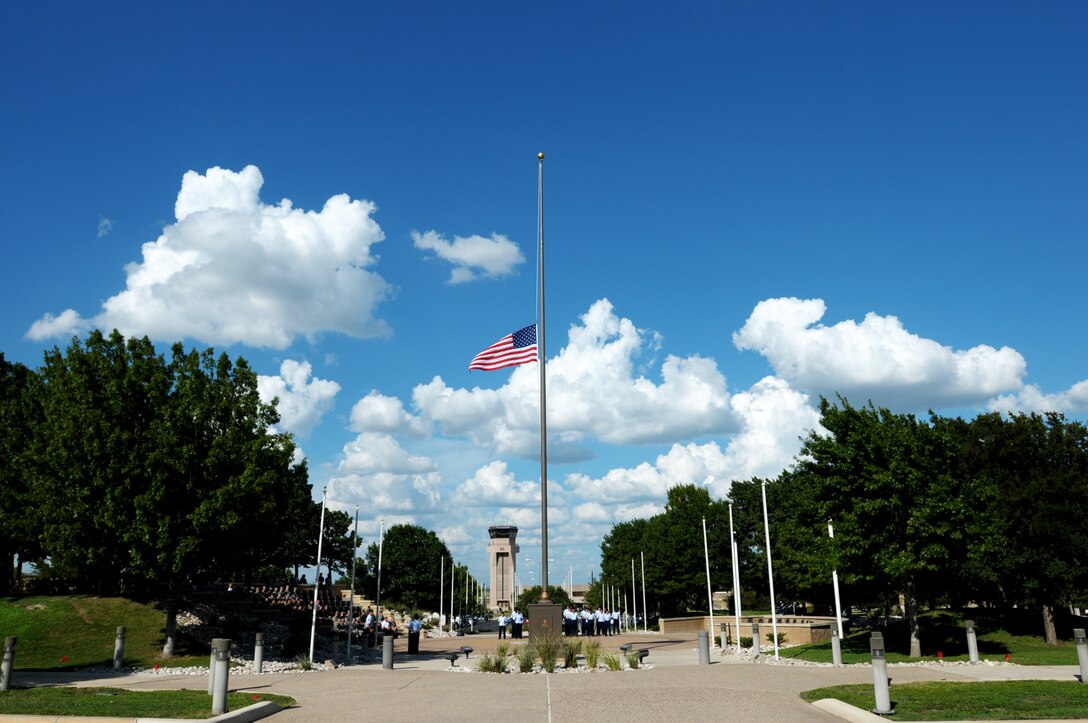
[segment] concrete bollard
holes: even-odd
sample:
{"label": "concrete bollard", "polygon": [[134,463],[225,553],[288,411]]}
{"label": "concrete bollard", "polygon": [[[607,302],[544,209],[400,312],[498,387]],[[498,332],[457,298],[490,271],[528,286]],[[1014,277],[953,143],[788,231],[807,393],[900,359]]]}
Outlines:
{"label": "concrete bollard", "polygon": [[887,676],[887,668],[886,653],[882,633],[876,632],[871,635],[870,645],[871,649],[874,687],[875,707],[872,712],[879,715],[890,715],[895,713],[891,706],[889,686],[890,681]]}
{"label": "concrete bollard", "polygon": [[974,622],[970,620],[965,620],[965,624],[969,657],[970,663],[979,663],[977,639]]}
{"label": "concrete bollard", "polygon": [[216,661],[214,639],[213,640],[210,651],[208,679],[208,695],[212,695],[214,690],[214,685]]}
{"label": "concrete bollard", "polygon": [[709,633],[706,631],[698,631],[698,645],[699,665],[709,665],[710,661],[709,646]]}
{"label": "concrete bollard", "polygon": [[1085,629],[1074,629],[1074,638],[1078,657],[1080,672],[1080,680],[1082,684],[1088,684],[1088,639],[1086,639]]}
{"label": "concrete bollard", "polygon": [[255,637],[254,660],[254,667],[255,673],[260,674],[262,673],[263,663],[263,633],[257,633]]}
{"label": "concrete bollard", "polygon": [[124,644],[126,631],[126,626],[118,626],[116,632],[115,647],[113,661],[113,670],[120,671],[123,665]]}
{"label": "concrete bollard", "polygon": [[833,664],[838,667],[843,665],[842,664],[841,641],[839,637],[837,626],[833,625],[831,629],[831,634],[833,658]]}
{"label": "concrete bollard", "polygon": [[721,649],[723,652],[727,649],[729,642],[729,627],[728,623],[721,623],[720,628]]}
{"label": "concrete bollard", "polygon": [[4,648],[2,662],[0,665],[0,690],[5,691],[10,690],[17,637],[6,637],[4,643]]}
{"label": "concrete bollard", "polygon": [[761,645],[759,635],[759,622],[753,621],[751,625],[752,633],[752,650],[754,659],[758,660],[761,655]]}
{"label": "concrete bollard", "polygon": [[212,707],[212,715],[221,715],[227,712],[227,698],[229,678],[230,652],[231,639],[215,638],[212,642],[215,653],[215,659],[213,680]]}
{"label": "concrete bollard", "polygon": [[382,667],[386,670],[392,670],[394,667],[393,654],[394,650],[393,648],[394,638],[392,634],[383,635],[382,646]]}

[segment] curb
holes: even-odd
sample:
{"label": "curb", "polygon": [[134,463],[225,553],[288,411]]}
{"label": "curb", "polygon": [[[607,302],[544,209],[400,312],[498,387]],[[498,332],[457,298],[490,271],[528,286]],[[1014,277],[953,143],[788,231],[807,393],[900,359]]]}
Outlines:
{"label": "curb", "polygon": [[251,723],[276,713],[282,710],[279,705],[270,701],[263,701],[208,719],[193,719],[137,718],[89,716],[64,716],[0,714],[0,723]]}
{"label": "curb", "polygon": [[873,713],[866,711],[834,698],[826,698],[814,701],[810,704],[830,714],[852,723],[873,723],[886,720]]}

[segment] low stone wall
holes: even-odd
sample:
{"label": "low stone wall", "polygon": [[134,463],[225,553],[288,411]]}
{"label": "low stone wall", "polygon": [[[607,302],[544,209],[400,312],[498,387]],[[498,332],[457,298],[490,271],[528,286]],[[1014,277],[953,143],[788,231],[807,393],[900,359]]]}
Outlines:
{"label": "low stone wall", "polygon": [[[802,644],[830,640],[832,627],[835,623],[834,616],[802,616],[789,615],[777,617],[777,629],[780,634],[785,634],[785,642],[791,644]],[[692,616],[690,617],[664,618],[660,620],[660,631],[664,634],[688,633],[709,630],[710,616]],[[766,616],[741,616],[740,621],[740,637],[752,637],[752,623],[758,623],[761,640],[766,643],[766,636],[772,632],[772,616]],[[736,619],[731,616],[714,615],[714,623],[717,629],[713,633],[718,636],[722,624],[726,624],[730,640],[736,633]]]}

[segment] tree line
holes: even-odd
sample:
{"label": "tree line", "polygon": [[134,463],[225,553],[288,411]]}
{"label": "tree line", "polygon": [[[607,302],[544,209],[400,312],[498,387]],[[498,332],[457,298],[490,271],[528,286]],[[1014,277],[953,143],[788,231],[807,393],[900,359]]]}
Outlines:
{"label": "tree line", "polygon": [[[244,359],[172,345],[169,357],[157,352],[150,340],[92,331],[85,340],[75,338],[67,348],[47,351],[38,370],[8,362],[0,352],[0,556],[7,572],[0,577],[0,594],[13,591],[25,563],[33,562],[40,579],[58,590],[164,599],[168,604],[168,649],[171,642],[174,605],[180,595],[214,581],[282,578],[284,571],[315,563],[321,504],[314,503],[305,461],[297,461],[291,435],[274,431],[278,418],[274,403],[263,403],[258,396],[257,376]],[[347,531],[351,520],[343,512],[329,512],[324,522],[333,566],[343,570],[353,557]]]}
{"label": "tree line", "polygon": [[1057,414],[982,414],[969,421],[930,414],[928,420],[872,406],[855,407],[841,397],[834,401],[821,399],[821,430],[809,432],[793,465],[776,478],[733,482],[727,500],[714,500],[702,486],[682,485],[670,490],[662,514],[615,525],[602,542],[602,578],[630,591],[632,559],[641,596],[640,553],[645,555],[646,591],[651,614],[674,615],[707,609],[701,519],[706,518],[714,590],[733,590],[729,525],[730,505],[738,550],[743,608],[768,610],[770,605],[762,497],[766,494],[776,599],[807,601],[826,614],[833,611],[832,569],[839,573],[844,609],[893,609],[901,605],[910,626],[911,656],[921,656],[920,610],[939,606],[1030,607],[1040,610],[1046,641],[1056,643],[1055,609],[1084,602],[1088,588],[1088,516],[1088,427]]}

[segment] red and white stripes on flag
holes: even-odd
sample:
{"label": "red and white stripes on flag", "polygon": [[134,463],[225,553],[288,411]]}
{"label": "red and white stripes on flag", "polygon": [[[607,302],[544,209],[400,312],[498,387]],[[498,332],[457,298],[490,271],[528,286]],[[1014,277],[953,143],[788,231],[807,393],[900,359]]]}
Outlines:
{"label": "red and white stripes on flag", "polygon": [[538,361],[537,356],[538,352],[536,326],[530,325],[504,337],[482,351],[473,358],[468,368],[479,370],[489,371]]}

